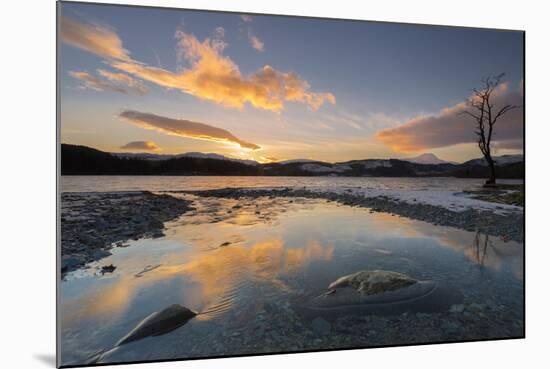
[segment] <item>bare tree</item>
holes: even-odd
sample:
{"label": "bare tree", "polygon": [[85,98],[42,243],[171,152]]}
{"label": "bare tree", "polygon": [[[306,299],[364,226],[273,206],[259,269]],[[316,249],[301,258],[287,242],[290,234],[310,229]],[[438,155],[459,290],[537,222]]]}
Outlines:
{"label": "bare tree", "polygon": [[474,118],[476,124],[476,128],[475,132],[478,137],[478,145],[489,167],[489,178],[484,185],[491,186],[495,185],[496,181],[495,164],[491,154],[491,145],[494,131],[494,127],[499,118],[511,110],[518,108],[518,106],[507,104],[499,108],[495,107],[493,92],[500,85],[505,74],[503,73],[497,76],[487,77],[482,80],[482,85],[481,89],[473,89],[474,95],[466,101],[469,108],[462,113]]}

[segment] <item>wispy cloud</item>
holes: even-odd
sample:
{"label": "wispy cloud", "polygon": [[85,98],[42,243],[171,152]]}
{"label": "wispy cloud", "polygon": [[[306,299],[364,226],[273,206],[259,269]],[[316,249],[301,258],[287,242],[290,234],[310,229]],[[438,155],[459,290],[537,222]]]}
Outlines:
{"label": "wispy cloud", "polygon": [[223,55],[223,51],[227,45],[223,39],[223,34],[218,30],[213,38],[207,38],[201,42],[193,35],[178,30],[176,33],[178,53],[180,57],[188,62],[190,67],[176,73],[160,68],[153,67],[134,62],[112,61],[111,66],[142,79],[164,87],[176,89],[202,99],[213,101],[224,106],[241,109],[248,103],[257,108],[278,112],[282,110],[286,102],[297,102],[306,104],[311,110],[316,110],[326,102],[335,103],[335,98],[333,94],[311,92],[309,83],[301,79],[295,72],[280,72],[268,65],[247,77],[242,75],[237,65],[228,57]]}
{"label": "wispy cloud", "polygon": [[97,91],[111,91],[126,94],[130,92],[134,92],[141,95],[146,94],[149,90],[141,82],[125,74],[111,72],[101,69],[97,70],[99,76],[95,76],[85,71],[70,71],[68,75],[79,80],[82,82],[80,88],[85,89],[91,89]]}
{"label": "wispy cloud", "polygon": [[263,52],[264,50],[264,44],[262,40],[254,33],[251,25],[254,20],[255,19],[251,16],[247,15],[241,15],[240,17],[244,24],[244,26],[241,30],[246,32],[247,34],[248,39],[249,43],[252,47],[258,51]]}
{"label": "wispy cloud", "polygon": [[132,141],[120,147],[121,149],[126,150],[131,150],[150,151],[156,151],[160,149],[156,143],[152,141]]}
{"label": "wispy cloud", "polygon": [[85,89],[91,89],[97,91],[112,91],[126,94],[127,90],[121,87],[112,84],[106,80],[95,76],[87,72],[83,71],[70,71],[69,74],[70,76],[79,80],[82,82],[80,88]]}
{"label": "wispy cloud", "polygon": [[[278,112],[283,110],[287,102],[305,103],[311,110],[317,110],[326,102],[335,104],[336,100],[334,94],[327,92],[311,92],[309,83],[293,72],[281,72],[267,65],[248,76],[243,76],[235,63],[222,53],[227,46],[224,40],[224,30],[220,27],[216,29],[214,36],[200,41],[193,35],[177,30],[175,34],[179,59],[188,63],[188,67],[174,72],[158,67],[151,66],[132,59],[129,51],[122,46],[122,42],[114,30],[106,26],[82,23],[63,17],[61,21],[62,38],[65,43],[105,58],[106,63],[112,67],[142,80],[151,82],[163,87],[177,90],[204,100],[212,101],[226,107],[242,109],[247,103],[256,108]],[[89,76],[79,75],[88,80],[88,87],[98,90],[113,90],[96,77],[92,80]],[[118,83],[123,77],[115,76],[111,73],[107,79],[119,78]],[[264,47],[258,38],[257,47]],[[115,90],[123,92],[119,85]],[[134,84],[129,86],[138,87]]]}
{"label": "wispy cloud", "polygon": [[331,127],[338,125],[345,125],[359,131],[363,131],[368,134],[376,132],[384,128],[394,127],[402,123],[404,121],[381,112],[371,112],[361,115],[345,111],[339,111],[331,114],[324,114],[322,117],[323,121],[331,123]]}
{"label": "wispy cloud", "polygon": [[149,91],[147,87],[141,82],[137,80],[126,74],[110,72],[106,70],[102,69],[97,69],[98,74],[115,83],[126,85],[130,89],[141,95],[145,94]]}
{"label": "wispy cloud", "polygon": [[61,37],[64,42],[70,45],[92,53],[105,58],[109,59],[130,60],[130,52],[123,48],[121,40],[115,31],[107,26],[89,23],[81,23],[63,16],[61,19]]}
{"label": "wispy cloud", "polygon": [[255,49],[261,52],[265,51],[264,50],[264,43],[256,36],[250,31],[249,30],[248,37],[249,41],[251,46]]}
{"label": "wispy cloud", "polygon": [[[474,123],[470,117],[460,113],[468,108],[465,102],[443,109],[437,114],[416,117],[397,127],[379,131],[375,136],[384,144],[399,152],[413,152],[428,149],[445,147],[465,143],[473,143],[477,142]],[[522,146],[523,138],[523,109],[516,109],[501,117],[495,126],[495,131],[493,140],[498,148],[517,148]],[[519,106],[523,105],[522,86],[517,90],[510,89],[507,84],[502,84],[494,94],[494,103],[496,107],[511,104]]]}
{"label": "wispy cloud", "polygon": [[146,129],[155,130],[162,133],[170,135],[183,137],[238,145],[243,148],[254,150],[261,149],[258,145],[241,140],[226,130],[206,124],[180,119],[174,119],[153,114],[130,110],[122,112],[119,117],[133,124]]}

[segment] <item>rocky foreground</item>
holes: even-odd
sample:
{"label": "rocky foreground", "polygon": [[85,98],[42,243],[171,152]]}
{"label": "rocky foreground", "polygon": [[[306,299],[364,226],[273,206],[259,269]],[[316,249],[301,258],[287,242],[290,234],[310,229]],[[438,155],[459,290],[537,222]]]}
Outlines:
{"label": "rocky foreground", "polygon": [[70,271],[78,269],[88,263],[110,255],[109,250],[117,243],[121,246],[126,240],[148,237],[156,238],[163,236],[164,223],[173,219],[191,209],[188,201],[167,195],[161,195],[145,192],[62,193],[61,198],[61,269],[62,275]]}
{"label": "rocky foreground", "polygon": [[[61,197],[61,275],[77,269],[88,263],[110,255],[109,251],[115,244],[122,245],[126,240],[148,237],[156,238],[163,236],[164,222],[172,220],[191,209],[189,201],[164,194],[156,194],[146,191],[140,192],[117,192],[63,193]],[[487,210],[469,209],[462,211],[455,211],[439,206],[422,203],[410,203],[385,196],[367,197],[352,193],[323,192],[292,188],[263,189],[241,188],[222,189],[198,191],[185,191],[199,196],[229,198],[233,199],[266,197],[299,197],[334,201],[345,205],[369,208],[373,212],[385,212],[431,223],[437,225],[453,227],[470,231],[476,231],[493,236],[522,243],[524,239],[523,212],[500,213]]]}
{"label": "rocky foreground", "polygon": [[199,196],[229,198],[235,199],[244,198],[256,198],[264,196],[279,197],[300,197],[316,199],[324,199],[337,202],[345,205],[369,208],[372,212],[385,212],[442,226],[449,226],[474,232],[478,231],[493,236],[500,237],[505,240],[512,240],[523,244],[524,238],[524,220],[523,212],[500,214],[489,210],[469,209],[462,211],[453,211],[441,206],[419,203],[410,203],[385,196],[367,197],[351,193],[343,193],[311,191],[306,189],[283,188],[271,189],[226,188],[222,189],[199,191],[187,191]]}

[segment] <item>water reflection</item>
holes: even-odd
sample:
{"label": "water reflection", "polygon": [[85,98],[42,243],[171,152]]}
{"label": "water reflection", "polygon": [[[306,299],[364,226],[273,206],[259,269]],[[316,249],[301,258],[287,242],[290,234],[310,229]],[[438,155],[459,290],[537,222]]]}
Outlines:
{"label": "water reflection", "polygon": [[[281,288],[288,288],[279,276],[296,272],[312,261],[328,261],[332,259],[334,251],[334,244],[322,245],[318,240],[310,240],[304,245],[287,245],[281,238],[256,243],[251,246],[243,245],[229,245],[197,254],[188,250],[163,255],[157,265],[146,267],[137,272],[144,265],[139,253],[124,260],[115,260],[122,275],[113,277],[114,282],[106,286],[100,286],[75,300],[67,296],[65,310],[73,312],[65,317],[67,323],[75,319],[95,319],[105,317],[113,318],[124,313],[140,290],[145,290],[164,281],[184,277],[183,291],[170,291],[178,296],[178,301],[185,297],[187,304],[199,311],[213,311],[220,313],[229,309],[243,284],[255,280],[259,280],[276,284]],[[218,314],[202,314],[200,319],[208,319]],[[187,258],[188,262],[178,263]],[[152,248],[158,245],[147,245]]]}
{"label": "water reflection", "polygon": [[430,238],[434,240],[440,245],[464,254],[467,260],[483,268],[489,268],[499,271],[506,266],[510,268],[515,278],[522,280],[524,272],[523,267],[523,246],[515,241],[505,241],[501,238],[488,235],[479,231],[475,232],[469,232],[454,228],[441,226],[435,226],[425,222],[415,221],[385,213],[373,213],[368,220],[380,235],[375,237],[385,238],[392,237],[403,237],[412,239],[419,238]]}
{"label": "water reflection", "polygon": [[[267,306],[289,306],[291,299],[323,289],[336,278],[362,269],[383,269],[392,270],[453,285],[464,292],[468,299],[476,302],[491,298],[495,305],[509,306],[522,301],[523,245],[482,234],[428,224],[382,213],[370,213],[368,209],[352,208],[318,200],[264,198],[253,200],[195,199],[196,210],[167,225],[166,238],[131,241],[129,247],[113,249],[113,255],[103,260],[86,273],[71,275],[62,284],[62,336],[64,353],[78,361],[84,354],[107,348],[147,315],[176,303],[204,313],[180,330],[194,330],[193,335],[214,336],[230,322],[239,325],[245,335],[256,329],[248,323]],[[186,357],[193,346],[186,346],[187,338],[184,334],[185,339],[174,344],[174,357]],[[117,266],[113,274],[103,276],[94,274],[94,268],[110,264]],[[281,315],[271,318],[264,312],[267,327],[275,326]],[[206,344],[200,354],[208,354]],[[298,342],[311,341],[302,336]]]}
{"label": "water reflection", "polygon": [[[126,191],[145,190],[149,191],[184,190],[199,190],[229,187],[306,187],[310,189],[331,187],[346,188],[409,190],[439,190],[462,191],[468,189],[479,189],[480,183],[479,179],[442,177],[328,177],[321,176],[310,177],[250,176],[87,176],[65,176],[61,177],[61,187],[64,192]],[[500,180],[501,183],[523,183],[522,180]]]}
{"label": "water reflection", "polygon": [[478,231],[475,236],[474,240],[472,244],[472,248],[471,259],[480,266],[481,269],[483,269],[485,265],[485,261],[487,256],[487,248],[490,246],[492,252],[497,253],[490,239],[488,234],[483,235]]}
{"label": "water reflection", "polygon": [[[511,241],[505,242],[501,239],[478,231],[474,233],[468,232],[463,232],[459,236],[460,230],[449,229],[448,232],[454,235],[440,238],[442,245],[449,246],[455,250],[463,252],[467,260],[479,266],[480,271],[489,268],[493,270],[500,271],[504,268],[509,268],[513,276],[519,280],[523,280],[523,248],[521,244]],[[473,239],[468,242],[468,237],[472,238],[473,234]]]}
{"label": "water reflection", "polygon": [[[69,323],[77,319],[115,319],[125,313],[140,290],[146,290],[168,280],[179,279],[179,291],[170,291],[189,306],[199,311],[210,310],[222,313],[231,307],[240,290],[255,280],[267,281],[284,290],[290,289],[279,277],[299,271],[315,260],[328,262],[333,258],[336,242],[349,243],[348,238],[356,238],[355,245],[370,248],[381,257],[393,257],[394,251],[386,247],[377,247],[377,241],[393,238],[418,239],[433,239],[440,245],[463,253],[467,259],[483,268],[501,269],[503,265],[510,265],[514,276],[520,280],[523,275],[523,248],[515,242],[508,242],[477,232],[471,242],[472,233],[448,227],[435,227],[427,223],[414,221],[384,213],[368,213],[367,209],[354,209],[312,200],[264,199],[254,201],[244,200],[198,199],[195,212],[169,224],[168,237],[171,243],[163,248],[166,241],[141,240],[104,261],[118,266],[115,275],[103,279],[104,283],[92,286],[81,296],[64,295],[65,322]],[[318,232],[320,239],[325,239],[324,244],[318,239],[294,239],[288,234],[298,227],[302,233],[310,235]],[[291,213],[281,227],[276,227],[277,219],[287,211]],[[394,257],[405,262],[412,261],[402,255]],[[304,216],[304,210],[315,213],[315,217]],[[201,315],[204,320],[214,315]],[[151,249],[159,252],[156,257]],[[360,228],[365,234],[357,234]]]}
{"label": "water reflection", "polygon": [[[281,238],[257,243],[250,247],[239,245],[230,245],[198,256],[193,260],[187,263],[161,267],[150,277],[163,279],[181,275],[186,277],[199,285],[204,304],[201,310],[223,312],[231,307],[231,303],[243,283],[258,279],[271,283],[275,283],[282,288],[287,288],[284,282],[279,279],[281,275],[294,272],[304,267],[313,260],[328,261],[333,257],[334,245],[322,246],[318,240],[310,240],[302,247],[287,246]],[[200,315],[204,319],[212,315]],[[224,309],[218,309],[223,305]]]}
{"label": "water reflection", "polygon": [[519,280],[523,280],[523,248],[521,244],[513,241],[505,241],[498,237],[490,236],[479,231],[473,233],[454,228],[439,226],[436,227],[428,223],[418,221],[414,221],[387,214],[377,214],[373,219],[377,228],[382,230],[388,234],[400,234],[403,236],[412,238],[427,237],[432,238],[442,246],[448,247],[458,252],[462,252],[469,261],[478,265],[482,268],[490,268],[496,270],[501,270],[505,265],[510,267],[514,276]]}

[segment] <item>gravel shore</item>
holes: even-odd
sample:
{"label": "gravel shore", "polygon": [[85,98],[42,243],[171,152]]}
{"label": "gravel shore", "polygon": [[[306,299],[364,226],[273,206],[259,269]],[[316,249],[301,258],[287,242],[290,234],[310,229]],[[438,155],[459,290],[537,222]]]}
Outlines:
{"label": "gravel shore", "polygon": [[189,202],[167,195],[161,195],[145,192],[105,192],[83,193],[62,193],[61,198],[61,267],[62,275],[70,271],[78,269],[88,263],[110,255],[109,251],[115,244],[122,245],[126,240],[148,237],[154,238],[163,236],[164,223],[173,219],[191,209]]}
{"label": "gravel shore", "polygon": [[419,203],[413,204],[384,196],[370,197],[359,196],[354,194],[327,192],[315,192],[304,189],[295,189],[289,188],[271,189],[227,188],[222,189],[199,191],[186,191],[195,195],[206,197],[217,197],[237,199],[242,197],[255,198],[264,196],[295,197],[301,197],[315,199],[324,199],[337,202],[345,205],[369,208],[372,212],[385,212],[427,222],[435,225],[448,226],[471,231],[478,231],[493,236],[501,237],[505,240],[511,240],[522,243],[524,242],[524,224],[523,213],[516,213],[498,214],[492,211],[472,209],[461,211],[453,211],[440,206]]}
{"label": "gravel shore", "polygon": [[[122,246],[126,240],[148,237],[154,238],[163,236],[164,223],[173,219],[191,209],[189,201],[164,194],[156,194],[146,191],[138,192],[115,192],[63,193],[61,199],[61,275],[90,263],[110,255],[109,250],[115,245]],[[419,203],[413,204],[384,196],[370,197],[359,196],[353,193],[315,192],[304,189],[283,188],[277,189],[226,188],[222,189],[184,192],[204,197],[216,197],[236,199],[242,198],[275,197],[299,197],[313,199],[324,199],[340,203],[344,205],[368,208],[374,212],[385,212],[437,225],[453,227],[470,231],[477,231],[493,236],[522,243],[524,239],[523,213],[513,213],[499,214],[486,210],[470,209],[463,211],[453,211],[443,207]]]}

